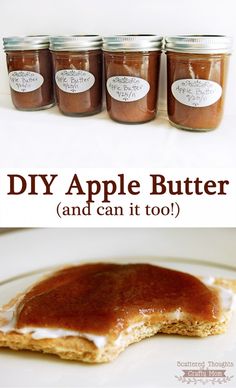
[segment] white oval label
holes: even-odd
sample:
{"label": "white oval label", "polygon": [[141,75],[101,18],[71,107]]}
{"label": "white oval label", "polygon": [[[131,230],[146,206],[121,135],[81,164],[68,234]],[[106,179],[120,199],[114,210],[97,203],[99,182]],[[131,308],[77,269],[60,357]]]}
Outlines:
{"label": "white oval label", "polygon": [[25,71],[21,70],[23,71],[13,71],[9,73],[9,80],[10,86],[14,91],[21,92],[25,93],[33,91],[37,89],[43,84],[44,80],[43,76],[41,74],[34,72],[29,71]]}
{"label": "white oval label", "polygon": [[174,82],[171,87],[172,94],[173,94],[176,100],[185,105],[193,107],[204,107],[209,106],[213,104],[221,98],[222,92],[222,87],[217,83],[213,81],[206,80],[200,79],[182,79]]}
{"label": "white oval label", "polygon": [[142,98],[149,92],[150,88],[150,84],[145,80],[141,78],[129,76],[112,76],[107,81],[107,89],[110,95],[115,99],[119,101],[125,102],[129,102],[136,101]]}
{"label": "white oval label", "polygon": [[95,78],[93,74],[87,71],[82,70],[64,69],[57,72],[56,73],[55,78],[57,86],[63,91],[69,93],[80,93],[88,90],[93,86],[95,82]]}

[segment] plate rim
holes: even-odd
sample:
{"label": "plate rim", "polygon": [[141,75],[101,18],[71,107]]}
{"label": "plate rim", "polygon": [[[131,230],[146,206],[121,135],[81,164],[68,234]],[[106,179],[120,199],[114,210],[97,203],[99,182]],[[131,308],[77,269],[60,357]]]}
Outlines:
{"label": "plate rim", "polygon": [[186,258],[175,257],[169,256],[153,256],[147,255],[149,256],[129,256],[125,257],[101,258],[95,258],[73,261],[68,263],[68,262],[42,268],[34,270],[21,273],[22,274],[12,276],[0,281],[0,286],[2,286],[18,280],[20,280],[31,276],[38,275],[45,272],[49,272],[57,269],[60,270],[61,268],[71,266],[76,264],[95,263],[107,261],[111,262],[120,261],[125,259],[129,260],[135,260],[139,261],[145,258],[145,260],[156,260],[160,262],[173,263],[178,263],[199,265],[203,266],[232,271],[236,273],[236,267],[231,265],[223,264],[211,261],[207,261],[202,259]]}

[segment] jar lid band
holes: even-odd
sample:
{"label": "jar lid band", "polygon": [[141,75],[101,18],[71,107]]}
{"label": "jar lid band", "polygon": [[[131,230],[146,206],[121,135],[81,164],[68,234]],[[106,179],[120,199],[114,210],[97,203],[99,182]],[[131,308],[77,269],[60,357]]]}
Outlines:
{"label": "jar lid band", "polygon": [[179,35],[175,36],[170,36],[165,38],[164,46],[166,51],[171,51],[175,52],[207,54],[213,53],[217,54],[222,53],[230,53],[232,50],[232,38],[227,36],[221,35]]}
{"label": "jar lid band", "polygon": [[83,51],[101,49],[102,45],[102,37],[98,35],[74,35],[70,36],[56,36],[50,37],[50,50],[55,51]]}
{"label": "jar lid band", "polygon": [[145,34],[141,35],[117,35],[103,38],[103,51],[113,51],[117,52],[122,51],[128,52],[143,51],[154,51],[162,49],[163,41],[163,37],[150,34]]}
{"label": "jar lid band", "polygon": [[14,51],[23,50],[29,50],[42,49],[49,48],[49,36],[47,35],[34,35],[30,36],[26,36],[20,37],[16,36],[8,37],[4,37],[3,40],[4,49],[5,51],[9,51],[14,50]]}

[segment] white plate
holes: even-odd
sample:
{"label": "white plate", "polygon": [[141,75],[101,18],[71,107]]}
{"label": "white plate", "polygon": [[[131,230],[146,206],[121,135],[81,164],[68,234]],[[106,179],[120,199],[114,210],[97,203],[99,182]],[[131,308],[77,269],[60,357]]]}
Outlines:
{"label": "white plate", "polygon": [[[97,365],[87,365],[81,363],[61,360],[55,356],[45,355],[24,351],[15,352],[10,350],[0,350],[0,356],[1,374],[0,387],[110,387],[184,387],[185,383],[179,381],[175,376],[182,376],[184,367],[179,367],[177,362],[205,362],[207,367],[207,361],[232,363],[236,366],[236,315],[235,313],[226,334],[209,337],[203,339],[168,335],[159,335],[130,346],[113,363]],[[180,269],[194,274],[219,276],[232,278],[236,278],[236,271],[228,268],[213,264],[188,262],[177,260],[170,260],[160,261],[154,258],[142,260],[175,269]],[[36,273],[27,274],[0,283],[0,304],[5,303],[18,292],[23,290],[47,271],[40,270]],[[235,376],[223,386],[236,387],[236,370],[234,365],[226,368],[226,376]],[[209,369],[222,369],[217,366]],[[213,385],[208,381],[209,386]]]}

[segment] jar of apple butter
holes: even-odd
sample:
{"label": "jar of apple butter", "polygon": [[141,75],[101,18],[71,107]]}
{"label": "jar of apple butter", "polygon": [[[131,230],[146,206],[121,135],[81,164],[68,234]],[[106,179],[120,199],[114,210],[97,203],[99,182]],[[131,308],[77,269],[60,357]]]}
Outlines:
{"label": "jar of apple butter", "polygon": [[104,38],[103,44],[105,67],[106,95],[107,109],[111,118],[116,121],[126,123],[142,123],[147,122],[155,118],[157,110],[158,87],[160,63],[162,44],[162,37],[151,35],[118,35]]}
{"label": "jar of apple butter", "polygon": [[95,114],[100,112],[102,108],[102,73],[103,69],[102,48],[102,38],[97,35],[74,35],[72,36],[56,36],[51,38],[50,43],[50,48],[53,58],[54,75],[55,83],[56,97],[59,109],[63,114],[73,116],[83,116]]}
{"label": "jar of apple butter", "polygon": [[232,45],[232,41],[230,37],[222,36],[199,35],[166,37],[165,41],[165,47],[167,55],[167,95],[168,115],[170,123],[174,126],[182,129],[200,131],[208,131],[217,128],[222,120],[228,63]]}
{"label": "jar of apple butter", "polygon": [[51,55],[49,49],[49,37],[44,35],[42,36],[10,37],[3,38],[4,48],[6,54],[10,86],[12,101],[15,107],[20,110],[37,110],[49,108],[54,105],[53,81],[52,72],[52,64]]}

